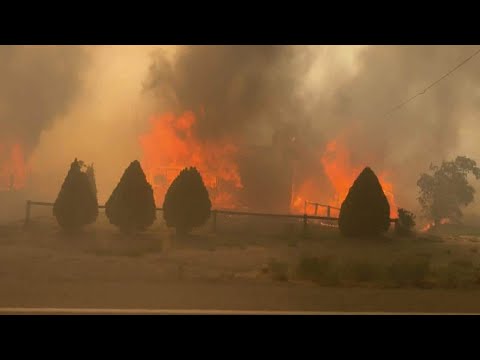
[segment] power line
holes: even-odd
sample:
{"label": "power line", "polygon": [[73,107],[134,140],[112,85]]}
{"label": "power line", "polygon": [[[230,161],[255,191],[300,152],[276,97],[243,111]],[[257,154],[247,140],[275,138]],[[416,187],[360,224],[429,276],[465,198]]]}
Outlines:
{"label": "power line", "polygon": [[416,94],[403,102],[396,106],[391,109],[386,113],[382,116],[386,117],[395,111],[401,108],[411,101],[418,97],[419,96],[424,94],[430,89],[444,79],[460,68],[462,66],[472,59],[474,57],[480,53],[480,48],[471,55],[445,74],[440,78],[429,85],[421,91]]}

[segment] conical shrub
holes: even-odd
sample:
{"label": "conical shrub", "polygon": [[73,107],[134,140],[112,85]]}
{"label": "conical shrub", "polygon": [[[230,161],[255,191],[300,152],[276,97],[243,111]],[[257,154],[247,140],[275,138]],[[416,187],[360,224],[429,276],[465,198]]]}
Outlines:
{"label": "conical shrub", "polygon": [[148,182],[139,162],[134,160],[125,171],[116,187],[113,191],[105,206],[106,215],[111,223],[119,228],[122,232],[129,233],[133,233],[143,231],[153,224],[156,218],[156,209],[152,187]]}
{"label": "conical shrub", "polygon": [[81,164],[76,158],[71,166],[58,195],[53,208],[53,213],[61,227],[69,231],[76,231],[88,224],[94,223],[98,215],[98,204],[87,175],[81,169]]}
{"label": "conical shrub", "polygon": [[87,176],[93,192],[95,196],[96,200],[97,198],[97,189],[96,184],[95,173],[94,169],[93,164],[92,164],[87,167],[86,172],[85,172]]}
{"label": "conical shrub", "polygon": [[381,185],[377,177],[369,167],[366,167],[357,178],[350,189],[348,194],[341,206],[339,218],[339,227],[341,232],[344,236],[355,237],[374,236],[385,232],[389,229],[390,223],[390,207]]}
{"label": "conical shrub", "polygon": [[168,227],[174,227],[178,234],[185,234],[190,232],[193,228],[201,226],[209,219],[212,205],[206,188],[199,172],[193,167],[183,169],[172,183],[166,193],[163,206],[163,215]]}

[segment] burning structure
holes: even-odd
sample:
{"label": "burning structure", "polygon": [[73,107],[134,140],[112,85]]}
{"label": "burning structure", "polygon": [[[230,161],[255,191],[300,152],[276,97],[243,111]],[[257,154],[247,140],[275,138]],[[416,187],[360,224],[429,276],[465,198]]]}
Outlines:
{"label": "burning structure", "polygon": [[[225,137],[201,139],[196,134],[197,115],[193,112],[185,112],[179,116],[169,113],[152,118],[150,131],[139,138],[143,153],[142,164],[148,180],[153,186],[157,206],[161,206],[165,194],[170,184],[183,168],[193,166],[199,170],[209,192],[213,206],[217,209],[240,209],[257,212],[286,213],[304,213],[305,209],[305,202],[318,202],[339,208],[355,178],[363,168],[352,164],[348,150],[342,142],[341,138],[332,140],[325,145],[319,144],[310,147],[304,133],[291,123],[276,128],[270,146],[242,146],[232,138]],[[392,217],[397,216],[392,184],[385,180],[386,174],[379,173],[379,177],[392,209]]]}
{"label": "burning structure", "polygon": [[161,206],[165,192],[173,180],[184,167],[195,166],[201,173],[215,209],[246,209],[254,211],[289,212],[292,183],[292,158],[281,136],[275,136],[271,146],[249,146],[241,147],[227,138],[211,141],[200,140],[195,134],[194,129],[197,119],[193,112],[186,112],[179,116],[169,113],[151,119],[151,131],[139,138],[143,153],[142,164],[148,179],[154,189],[157,206]]}

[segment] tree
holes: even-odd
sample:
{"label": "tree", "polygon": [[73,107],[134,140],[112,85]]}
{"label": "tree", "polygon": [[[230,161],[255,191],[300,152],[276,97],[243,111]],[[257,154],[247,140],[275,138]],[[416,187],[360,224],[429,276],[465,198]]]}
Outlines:
{"label": "tree", "polygon": [[53,213],[61,227],[69,231],[77,231],[82,227],[95,221],[98,215],[98,204],[95,196],[91,189],[91,186],[86,173],[81,170],[81,162],[75,159],[71,166],[58,195],[53,208]]}
{"label": "tree", "polygon": [[139,162],[134,160],[125,171],[116,187],[113,191],[105,206],[107,216],[111,224],[119,227],[122,232],[130,234],[140,231],[143,231],[153,224],[156,218],[156,209],[152,187],[148,182]]}
{"label": "tree", "polygon": [[398,208],[398,219],[395,225],[395,231],[398,235],[403,236],[407,236],[411,235],[416,224],[415,221],[415,216],[413,213],[402,208]]}
{"label": "tree", "polygon": [[390,206],[377,177],[369,167],[366,167],[357,178],[350,189],[346,198],[342,203],[339,218],[339,228],[342,234],[349,237],[357,236],[361,237],[378,235],[388,230],[390,223]]}
{"label": "tree", "polygon": [[439,224],[440,220],[446,218],[452,221],[458,222],[463,215],[461,209],[462,206],[466,206],[473,202],[475,190],[468,182],[468,175],[471,174],[478,180],[480,179],[480,168],[478,168],[476,162],[465,156],[459,156],[453,161],[443,161],[440,166],[430,165],[430,170],[433,174],[422,173],[416,185],[420,188],[420,193],[418,200],[421,206],[424,217],[433,221],[435,225]]}
{"label": "tree", "polygon": [[188,233],[194,228],[203,225],[209,219],[211,210],[211,203],[208,192],[204,184],[201,176],[195,167],[190,167],[182,170],[172,183],[166,193],[163,206],[163,215],[168,227],[174,227],[179,235]]}

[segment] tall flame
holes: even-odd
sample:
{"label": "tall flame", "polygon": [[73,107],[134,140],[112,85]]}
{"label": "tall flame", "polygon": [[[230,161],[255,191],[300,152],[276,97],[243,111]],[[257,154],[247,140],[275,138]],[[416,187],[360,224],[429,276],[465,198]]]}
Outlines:
{"label": "tall flame", "polygon": [[24,154],[22,147],[19,143],[15,143],[12,145],[0,143],[0,191],[13,190],[19,190],[25,187],[27,175],[27,169]]}
{"label": "tall flame", "polygon": [[[148,133],[140,137],[139,141],[143,152],[142,162],[148,181],[153,185],[155,197],[157,204],[161,204],[168,186],[183,168],[193,166],[199,170],[206,186],[209,191],[212,202],[215,207],[228,208],[235,207],[234,191],[228,191],[241,188],[242,186],[237,165],[234,158],[237,153],[237,147],[226,139],[213,142],[203,141],[195,135],[194,128],[197,120],[195,115],[192,111],[188,111],[177,117],[172,112],[150,118],[151,129]],[[205,113],[202,107],[201,116]]]}
{"label": "tall flame", "polygon": [[[350,156],[350,153],[345,145],[336,138],[327,144],[323,153],[319,156],[319,160],[322,164],[325,172],[334,190],[334,194],[329,198],[326,205],[338,208],[346,197],[352,184],[363,169],[363,166],[353,166]],[[305,201],[312,201],[317,197],[320,191],[312,179],[307,179],[296,188],[293,198],[292,207],[292,211],[296,212],[305,211]],[[393,186],[391,182],[387,181],[388,177],[388,173],[384,171],[377,175],[384,192],[390,205],[390,217],[393,218],[397,217],[397,209],[393,192]],[[331,213],[332,217],[335,214]]]}

